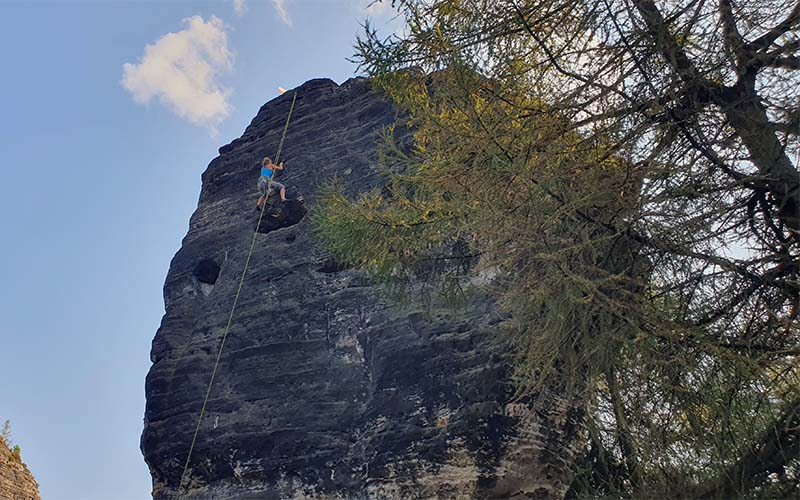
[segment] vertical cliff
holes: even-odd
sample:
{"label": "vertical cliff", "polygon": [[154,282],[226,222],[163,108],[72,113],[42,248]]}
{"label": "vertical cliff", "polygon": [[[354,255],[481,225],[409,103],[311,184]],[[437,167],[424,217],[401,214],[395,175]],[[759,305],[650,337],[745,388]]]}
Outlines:
{"label": "vertical cliff", "polygon": [[[549,475],[547,460],[534,461],[537,452],[562,448],[561,431],[535,417],[528,406],[510,403],[511,386],[504,351],[493,332],[500,320],[490,300],[474,299],[463,311],[401,308],[384,299],[363,275],[334,263],[316,241],[304,210],[312,208],[319,187],[337,176],[353,195],[382,183],[375,168],[377,135],[397,118],[391,103],[364,79],[352,79],[340,85],[322,78],[297,87],[297,104],[284,148],[286,171],[279,179],[288,186],[290,199],[302,193],[304,200],[290,202],[281,217],[269,218],[256,245],[193,455],[183,498],[269,499],[278,498],[502,498],[537,490],[537,474]],[[292,96],[288,93],[264,105],[240,138],[223,147],[204,173],[201,196],[183,243],[172,261],[164,289],[166,312],[154,339],[146,385],[147,405],[141,447],[153,478],[153,496],[157,499],[174,497],[214,363],[218,347],[239,282],[258,215],[255,208],[259,158],[275,153]],[[559,414],[555,425],[569,426],[568,419]]]}
{"label": "vertical cliff", "polygon": [[7,500],[40,500],[38,485],[31,473],[18,454],[9,449],[5,442],[0,437],[0,499]]}

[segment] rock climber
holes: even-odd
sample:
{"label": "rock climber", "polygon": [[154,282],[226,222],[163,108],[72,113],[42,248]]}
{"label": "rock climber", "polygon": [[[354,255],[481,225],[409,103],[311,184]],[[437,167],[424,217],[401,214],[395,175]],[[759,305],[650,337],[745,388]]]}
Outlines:
{"label": "rock climber", "polygon": [[257,202],[257,209],[261,210],[268,197],[270,188],[280,189],[280,194],[281,202],[286,202],[286,188],[282,183],[275,181],[273,177],[276,170],[284,171],[284,162],[282,161],[278,164],[273,164],[271,157],[265,157],[261,163],[261,175],[258,180],[257,186],[258,190],[261,195]]}

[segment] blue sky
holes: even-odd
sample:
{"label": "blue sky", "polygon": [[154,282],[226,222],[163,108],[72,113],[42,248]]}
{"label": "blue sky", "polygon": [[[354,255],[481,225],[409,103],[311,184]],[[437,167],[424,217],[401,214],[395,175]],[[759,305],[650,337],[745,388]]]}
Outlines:
{"label": "blue sky", "polygon": [[121,500],[150,498],[150,478],[138,448],[144,405],[144,379],[149,366],[149,345],[163,313],[162,287],[170,259],[179,247],[200,191],[200,175],[219,147],[239,136],[263,103],[276,96],[278,86],[290,88],[319,76],[340,82],[354,75],[355,67],[348,61],[360,22],[369,16],[388,34],[396,25],[388,6],[374,5],[367,11],[369,0],[233,0],[225,2],[0,2],[0,53],[4,66],[0,80],[0,229],[3,238],[0,253],[5,284],[0,290],[0,419],[11,419],[14,439],[39,482],[44,500]]}

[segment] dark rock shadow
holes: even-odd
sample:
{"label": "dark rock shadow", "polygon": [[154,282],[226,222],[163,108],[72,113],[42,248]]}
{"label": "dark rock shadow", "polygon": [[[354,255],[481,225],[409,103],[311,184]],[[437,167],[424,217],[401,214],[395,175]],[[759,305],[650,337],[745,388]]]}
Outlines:
{"label": "dark rock shadow", "polygon": [[[266,204],[261,222],[258,228],[258,233],[265,234],[278,229],[292,226],[298,223],[303,219],[307,212],[303,198],[301,196],[292,198],[287,197],[287,201],[281,202],[279,193],[275,192],[270,194]],[[256,224],[258,224],[258,218],[260,214],[256,210]]]}
{"label": "dark rock shadow", "polygon": [[198,262],[193,271],[193,275],[197,278],[199,282],[206,284],[215,285],[221,269],[220,265],[213,259],[209,258],[206,258]]}

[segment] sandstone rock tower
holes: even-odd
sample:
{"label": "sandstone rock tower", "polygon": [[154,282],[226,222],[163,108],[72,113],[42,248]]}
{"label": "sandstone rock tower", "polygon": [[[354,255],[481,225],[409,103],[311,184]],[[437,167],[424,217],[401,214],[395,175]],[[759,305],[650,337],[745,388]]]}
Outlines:
{"label": "sandstone rock tower", "polygon": [[[257,242],[196,445],[181,499],[367,498],[504,498],[527,488],[528,441],[539,429],[513,409],[507,361],[493,331],[500,319],[489,300],[477,300],[461,311],[403,309],[384,299],[363,275],[333,262],[316,241],[307,217],[293,225],[268,226]],[[159,499],[174,498],[227,317],[235,294],[258,215],[255,207],[259,158],[275,153],[291,100],[291,91],[264,105],[240,138],[223,147],[204,173],[201,195],[181,247],[172,261],[164,288],[166,313],[152,345],[152,366],[146,381],[147,406],[141,448],[153,478],[153,497]],[[297,88],[297,101],[283,153],[287,169],[280,180],[288,186],[290,199],[302,191],[305,207],[312,211],[319,187],[337,177],[353,195],[385,182],[375,168],[378,135],[397,118],[390,101],[361,77],[339,85],[327,79],[312,80]]]}

